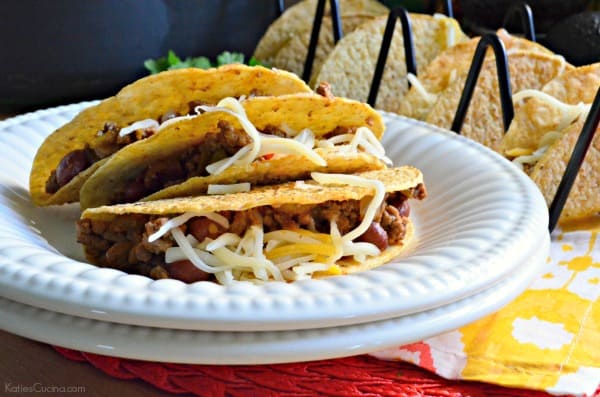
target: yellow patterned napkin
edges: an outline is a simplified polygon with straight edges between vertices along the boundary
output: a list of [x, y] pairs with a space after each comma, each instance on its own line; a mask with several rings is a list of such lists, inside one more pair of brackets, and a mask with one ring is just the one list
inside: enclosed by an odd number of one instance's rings
[[381, 359], [409, 361], [430, 370], [446, 378], [479, 381], [513, 387], [541, 390], [554, 394], [590, 395], [600, 386], [600, 241], [597, 227], [589, 225], [585, 231], [556, 230], [552, 235], [551, 253], [544, 271], [522, 295], [498, 312], [459, 329], [413, 344], [385, 350], [373, 354]]

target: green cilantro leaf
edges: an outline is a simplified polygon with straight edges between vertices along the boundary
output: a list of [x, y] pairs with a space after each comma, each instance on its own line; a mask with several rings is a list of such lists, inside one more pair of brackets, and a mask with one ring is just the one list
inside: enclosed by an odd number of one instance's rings
[[[158, 73], [163, 71], [191, 67], [196, 68], [207, 69], [212, 67], [235, 63], [244, 63], [245, 58], [243, 53], [225, 51], [216, 57], [216, 62], [211, 62], [209, 58], [201, 56], [199, 57], [188, 57], [184, 60], [177, 56], [174, 51], [169, 50], [167, 56], [154, 59], [149, 59], [144, 62], [145, 68], [152, 74]], [[248, 65], [253, 66], [267, 66], [266, 64], [259, 62], [256, 58], [252, 57], [248, 62]]]
[[166, 57], [163, 57], [159, 58], [155, 59], [157, 60], [149, 59], [144, 62], [144, 64], [145, 68], [152, 74], [158, 73], [162, 71], [167, 70], [169, 67], [169, 63]]
[[217, 56], [217, 66], [221, 66], [227, 64], [240, 63], [244, 63], [244, 54], [240, 53], [234, 53], [226, 51]]

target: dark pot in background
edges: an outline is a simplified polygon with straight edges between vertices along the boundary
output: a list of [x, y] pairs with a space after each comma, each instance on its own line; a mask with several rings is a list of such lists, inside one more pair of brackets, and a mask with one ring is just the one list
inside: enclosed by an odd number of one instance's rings
[[237, 0], [60, 0], [53, 1], [32, 0], [3, 0], [0, 4], [0, 15], [4, 16], [0, 28], [0, 48], [2, 55], [0, 66], [0, 110], [17, 110], [106, 97], [114, 94], [124, 85], [147, 74], [142, 64], [146, 59], [164, 56], [170, 48], [182, 57], [203, 55], [213, 58], [223, 50], [238, 51], [250, 55], [261, 36], [276, 16], [275, 2], [268, 0], [255, 1]]
[[[480, 34], [485, 30], [495, 30], [502, 27], [503, 20], [507, 11], [512, 5], [522, 3], [522, 0], [460, 0], [456, 2], [459, 3], [462, 15], [462, 22], [465, 28], [474, 33]], [[545, 32], [557, 21], [564, 18], [569, 15], [582, 11], [590, 4], [590, 0], [527, 0], [526, 2], [532, 9], [537, 32]], [[514, 15], [508, 28], [511, 32], [522, 32], [519, 18]]]

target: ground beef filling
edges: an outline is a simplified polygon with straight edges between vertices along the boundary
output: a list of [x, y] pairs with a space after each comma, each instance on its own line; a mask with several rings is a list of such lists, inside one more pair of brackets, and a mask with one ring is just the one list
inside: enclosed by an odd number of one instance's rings
[[[164, 254], [167, 249], [176, 245], [169, 233], [151, 244], [146, 239], [168, 220], [168, 218], [137, 214], [116, 216], [112, 221], [81, 219], [77, 225], [78, 241], [85, 246], [86, 252], [93, 262], [101, 266], [120, 269], [126, 272], [145, 275], [155, 279], [172, 278], [188, 282], [213, 279], [213, 275], [208, 274], [198, 269], [187, 260], [166, 264]], [[361, 202], [356, 200], [331, 201], [316, 205], [284, 205], [276, 207], [266, 206], [243, 211], [227, 211], [220, 213], [229, 220], [230, 226], [228, 230], [205, 218], [193, 218], [180, 228], [187, 234], [192, 234], [197, 240], [202, 241], [207, 237], [215, 238], [225, 232], [231, 232], [242, 236], [251, 225], [262, 224], [265, 232], [286, 229], [306, 229], [323, 233], [330, 233], [330, 221], [335, 220], [342, 235], [359, 226]], [[369, 228], [358, 240], [372, 243], [382, 250], [391, 245], [400, 244], [405, 237], [407, 222], [410, 210], [405, 193], [389, 193]], [[418, 193], [418, 190], [407, 194]]]
[[[228, 121], [220, 121], [217, 126], [218, 131], [206, 133], [202, 140], [185, 150], [177, 154], [173, 154], [169, 157], [150, 164], [123, 187], [123, 191], [115, 192], [115, 199], [112, 204], [137, 201], [167, 187], [181, 183], [192, 177], [198, 177], [207, 176], [206, 166], [233, 155], [242, 148], [252, 142], [251, 138], [242, 130], [237, 130]], [[260, 132], [281, 137], [289, 137], [284, 131], [274, 125], [268, 125]], [[327, 134], [327, 138], [342, 134], [353, 133], [355, 128], [349, 127], [337, 127]], [[264, 182], [275, 183], [280, 181], [268, 179]]]
[[133, 202], [172, 185], [178, 184], [192, 177], [201, 176], [207, 176], [206, 166], [223, 159], [232, 156], [243, 147], [251, 143], [251, 139], [243, 130], [237, 130], [229, 123], [221, 120], [217, 125], [218, 131], [206, 133], [202, 140], [179, 153], [173, 154], [169, 157], [150, 164], [125, 186], [123, 191], [115, 193], [115, 203], [128, 202]]
[[[102, 129], [97, 132], [97, 137], [94, 141], [92, 146], [87, 145], [82, 149], [75, 150], [66, 154], [52, 173], [46, 182], [45, 191], [52, 195], [69, 182], [76, 176], [98, 161], [115, 153], [122, 148], [136, 141], [147, 138], [154, 134], [154, 129], [143, 129], [137, 130], [123, 137], [119, 136], [120, 127], [113, 122], [107, 122]], [[172, 110], [168, 110], [156, 120], [160, 124], [170, 119], [182, 115]], [[188, 104], [188, 115], [196, 114], [196, 107], [207, 103], [201, 101], [190, 101]]]

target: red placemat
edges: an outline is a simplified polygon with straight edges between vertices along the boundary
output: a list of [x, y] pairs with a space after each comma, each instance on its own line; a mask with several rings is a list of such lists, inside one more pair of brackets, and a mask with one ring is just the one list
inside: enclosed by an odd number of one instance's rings
[[[110, 376], [122, 379], [140, 379], [162, 390], [178, 394], [191, 393], [200, 396], [246, 396], [250, 395], [273, 396], [407, 396], [415, 397], [424, 396], [456, 397], [461, 396], [484, 397], [550, 397], [547, 393], [529, 390], [508, 388], [477, 382], [449, 381], [411, 364], [400, 362], [385, 361], [365, 355], [337, 359], [285, 364], [227, 366], [160, 363], [116, 358], [55, 347], [60, 354], [69, 359], [82, 362], [87, 362]], [[594, 393], [594, 397], [600, 396], [600, 388]]]

